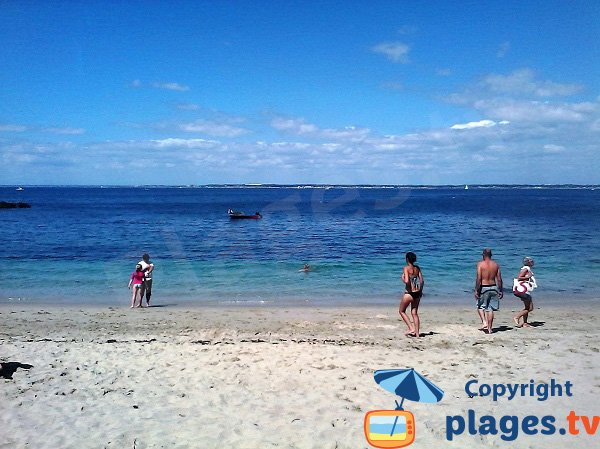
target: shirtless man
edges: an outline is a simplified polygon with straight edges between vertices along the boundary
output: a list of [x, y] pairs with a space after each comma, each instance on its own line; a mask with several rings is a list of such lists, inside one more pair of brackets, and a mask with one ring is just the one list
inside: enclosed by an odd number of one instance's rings
[[475, 298], [477, 301], [477, 310], [483, 326], [479, 328], [489, 334], [493, 333], [493, 326], [494, 312], [499, 310], [499, 299], [503, 298], [501, 270], [498, 264], [492, 260], [492, 251], [487, 248], [482, 252], [483, 260], [477, 263], [477, 267], [475, 289]]

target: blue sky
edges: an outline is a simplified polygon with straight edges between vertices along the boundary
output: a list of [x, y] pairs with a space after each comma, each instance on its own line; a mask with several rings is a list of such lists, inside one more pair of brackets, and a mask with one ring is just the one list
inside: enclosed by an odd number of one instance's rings
[[104, 184], [335, 183], [339, 184], [600, 183], [600, 1], [504, 1], [500, 2], [402, 1], [287, 1], [180, 1], [88, 1], [46, 2], [4, 1], [0, 5], [0, 184]]

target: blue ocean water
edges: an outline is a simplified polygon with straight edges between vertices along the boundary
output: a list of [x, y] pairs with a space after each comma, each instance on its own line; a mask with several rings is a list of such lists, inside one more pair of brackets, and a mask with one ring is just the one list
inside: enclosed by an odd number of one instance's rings
[[[536, 258], [537, 298], [567, 301], [573, 299], [595, 300], [600, 282], [600, 189], [556, 187], [447, 187], [223, 186], [197, 187], [27, 187], [21, 192], [12, 187], [0, 187], [0, 201], [28, 201], [31, 209], [0, 209], [0, 301], [128, 303], [129, 293], [126, 286], [134, 266], [144, 252], [149, 252], [156, 267], [154, 274], [154, 298], [157, 303], [209, 302], [214, 303], [334, 304], [397, 303], [402, 287], [400, 280], [405, 251], [415, 251], [426, 280], [424, 301], [471, 303], [476, 261], [480, 260], [482, 247], [490, 247], [501, 265], [506, 285], [511, 285], [525, 255]], [[261, 211], [263, 220], [230, 220], [226, 213], [229, 207], [250, 213]], [[298, 271], [305, 262], [313, 267], [307, 274]]]

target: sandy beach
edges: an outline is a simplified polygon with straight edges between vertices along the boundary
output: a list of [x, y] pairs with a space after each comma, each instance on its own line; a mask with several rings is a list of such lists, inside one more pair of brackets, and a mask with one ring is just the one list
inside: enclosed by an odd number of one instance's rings
[[[406, 401], [404, 406], [416, 416], [416, 448], [452, 447], [581, 448], [597, 445], [598, 436], [588, 435], [579, 423], [580, 435], [519, 434], [513, 441], [504, 441], [501, 436], [463, 433], [448, 441], [446, 433], [447, 417], [469, 414], [501, 416], [555, 415], [557, 429], [567, 425], [565, 418], [572, 409], [579, 415], [600, 415], [600, 368], [599, 309], [581, 304], [570, 309], [555, 305], [537, 307], [530, 320], [536, 327], [516, 330], [511, 319], [520, 302], [506, 298], [495, 320], [496, 334], [486, 335], [478, 330], [475, 308], [422, 304], [422, 339], [404, 338], [405, 327], [398, 317], [396, 303], [388, 307], [294, 308], [163, 306], [136, 311], [123, 307], [37, 305], [14, 303], [0, 305], [0, 362], [4, 363], [0, 383], [0, 448], [332, 448], [369, 448], [362, 431], [366, 411], [394, 408], [397, 397], [378, 386], [373, 379], [375, 369], [414, 368], [445, 391], [444, 400], [434, 405]], [[572, 396], [550, 397], [545, 402], [529, 396], [512, 398], [468, 397], [464, 385], [474, 379], [476, 384], [548, 382], [572, 382]]]

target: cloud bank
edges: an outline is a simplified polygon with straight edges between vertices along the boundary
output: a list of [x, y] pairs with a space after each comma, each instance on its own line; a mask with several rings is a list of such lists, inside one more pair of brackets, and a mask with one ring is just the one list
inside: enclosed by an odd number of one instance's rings
[[[235, 182], [296, 182], [397, 184], [487, 182], [505, 183], [564, 182], [599, 183], [600, 101], [577, 101], [570, 98], [584, 89], [581, 85], [560, 83], [537, 78], [532, 70], [522, 69], [506, 74], [489, 74], [443, 99], [462, 108], [468, 118], [441, 126], [384, 134], [368, 127], [353, 125], [338, 127], [324, 126], [306, 118], [272, 113], [261, 118], [217, 117], [165, 122], [135, 130], [147, 133], [158, 133], [157, 137], [80, 143], [35, 141], [31, 136], [21, 137], [29, 128], [24, 125], [0, 124], [0, 165], [12, 168], [14, 173], [28, 173], [34, 179], [68, 171], [74, 180], [81, 179], [89, 182], [118, 174], [126, 185], [138, 168], [153, 179], [164, 179], [174, 183]], [[37, 129], [67, 137], [82, 134], [85, 130], [75, 127], [47, 128]], [[196, 108], [183, 108], [192, 114]]]

